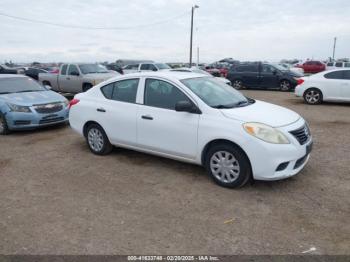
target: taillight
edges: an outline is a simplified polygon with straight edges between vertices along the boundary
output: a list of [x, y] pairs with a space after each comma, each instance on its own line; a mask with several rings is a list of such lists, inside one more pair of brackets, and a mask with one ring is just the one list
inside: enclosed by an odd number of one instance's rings
[[79, 103], [80, 100], [78, 99], [74, 99], [76, 98], [72, 99], [69, 103], [69, 110], [73, 105], [77, 105], [75, 104]]
[[301, 85], [305, 80], [300, 78], [298, 79], [297, 80], [297, 85]]

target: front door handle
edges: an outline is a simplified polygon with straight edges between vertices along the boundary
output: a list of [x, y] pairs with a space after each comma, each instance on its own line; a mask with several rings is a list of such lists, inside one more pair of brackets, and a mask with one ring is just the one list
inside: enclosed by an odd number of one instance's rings
[[144, 115], [140, 118], [147, 120], [153, 120], [153, 117], [149, 115]]
[[105, 112], [107, 111], [103, 108], [98, 108], [97, 111], [100, 112]]

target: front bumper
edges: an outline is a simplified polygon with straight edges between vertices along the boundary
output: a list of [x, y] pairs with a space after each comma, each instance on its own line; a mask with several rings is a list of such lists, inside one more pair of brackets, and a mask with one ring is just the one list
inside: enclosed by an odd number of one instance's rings
[[287, 136], [290, 141], [290, 144], [271, 144], [254, 138], [255, 141], [245, 149], [251, 163], [254, 179], [259, 180], [269, 180], [267, 181], [278, 180], [288, 178], [297, 174], [305, 167], [309, 159], [313, 141], [312, 137], [310, 136], [305, 144], [301, 145], [295, 137], [289, 132], [297, 129], [305, 125], [305, 121], [301, 118], [296, 122], [285, 127], [277, 128]]
[[10, 130], [16, 130], [33, 129], [41, 127], [59, 124], [68, 122], [68, 115], [69, 111], [68, 106], [60, 111], [54, 113], [42, 114], [35, 112], [35, 110], [32, 110], [32, 113], [11, 112], [7, 112], [6, 115], [7, 124]]

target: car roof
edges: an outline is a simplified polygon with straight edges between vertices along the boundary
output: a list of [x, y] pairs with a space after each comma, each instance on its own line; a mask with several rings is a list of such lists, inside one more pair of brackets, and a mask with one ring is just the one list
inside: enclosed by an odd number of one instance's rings
[[11, 78], [25, 78], [28, 76], [16, 74], [0, 74], [0, 79]]
[[140, 72], [122, 75], [118, 76], [112, 79], [120, 79], [136, 77], [148, 77], [152, 78], [153, 77], [158, 78], [156, 77], [165, 78], [171, 80], [181, 80], [193, 78], [206, 77], [205, 75], [197, 73], [189, 72], [174, 71], [162, 70], [164, 71], [159, 71], [155, 72], [151, 71], [152, 72]]

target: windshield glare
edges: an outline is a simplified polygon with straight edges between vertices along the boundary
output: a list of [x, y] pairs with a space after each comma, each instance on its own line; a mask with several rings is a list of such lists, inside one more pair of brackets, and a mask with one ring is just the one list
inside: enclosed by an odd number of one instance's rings
[[239, 92], [231, 87], [225, 84], [218, 81], [211, 77], [202, 77], [198, 78], [195, 78], [180, 80], [186, 86], [208, 105], [215, 108], [231, 108], [240, 104], [248, 103], [248, 99]]
[[108, 73], [108, 70], [103, 66], [99, 64], [85, 64], [83, 65], [79, 65], [79, 67], [81, 71], [83, 74], [96, 73]]
[[166, 64], [160, 63], [154, 64], [158, 67], [157, 68], [161, 70], [166, 69], [171, 69], [171, 67], [170, 67]]
[[42, 91], [46, 91], [46, 89], [35, 81], [30, 78], [26, 78], [24, 77], [22, 78], [9, 78], [1, 79], [0, 82], [0, 94], [15, 93], [21, 92]]

